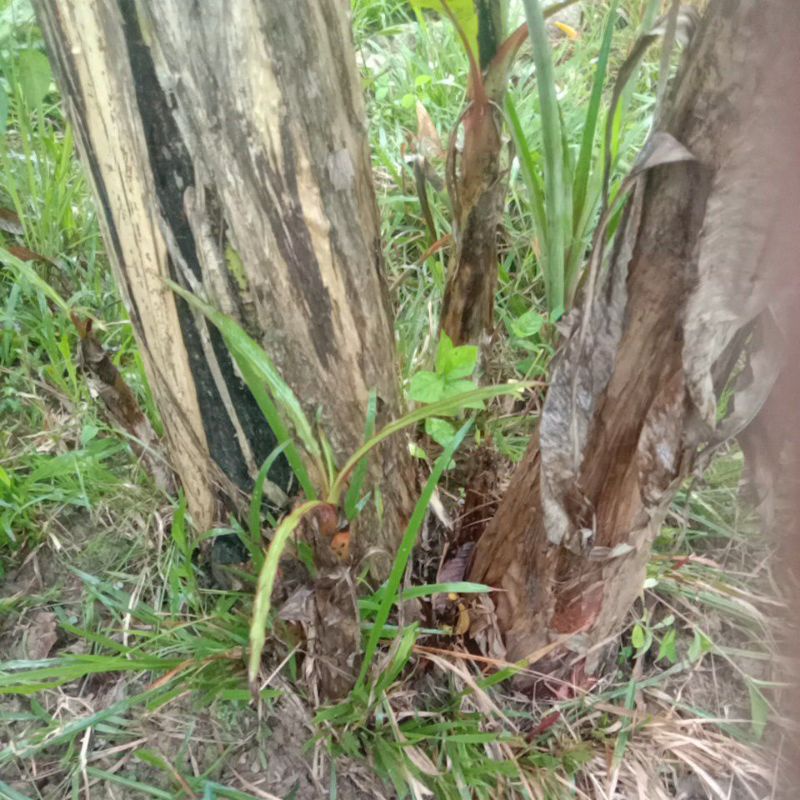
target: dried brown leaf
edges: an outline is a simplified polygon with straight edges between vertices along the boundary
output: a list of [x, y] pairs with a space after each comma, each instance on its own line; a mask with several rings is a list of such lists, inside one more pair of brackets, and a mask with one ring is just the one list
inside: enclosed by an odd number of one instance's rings
[[161, 441], [140, 406], [136, 397], [113, 362], [111, 355], [102, 345], [93, 330], [92, 319], [83, 320], [73, 313], [72, 320], [78, 332], [80, 341], [79, 360], [80, 366], [96, 380], [95, 389], [114, 421], [132, 436], [132, 446], [150, 471], [158, 487], [163, 491], [171, 494], [174, 490], [174, 478], [162, 449]]
[[20, 236], [24, 235], [24, 229], [21, 223], [19, 216], [12, 210], [4, 208], [0, 208], [0, 229], [13, 235]]
[[438, 158], [444, 158], [445, 152], [439, 134], [429, 114], [422, 103], [418, 100], [416, 104], [417, 128], [417, 135], [416, 140], [418, 154], [427, 159]]
[[466, 542], [457, 549], [454, 556], [448, 559], [442, 564], [437, 573], [436, 582], [443, 583], [458, 582], [464, 580], [475, 545], [474, 542]]
[[285, 602], [280, 609], [277, 615], [279, 619], [291, 622], [301, 622], [307, 624], [311, 622], [313, 613], [313, 603], [312, 605], [313, 590], [311, 587], [303, 586], [294, 591]]
[[55, 264], [53, 260], [42, 254], [32, 250], [24, 246], [10, 245], [6, 248], [11, 254], [21, 261], [28, 262], [33, 261], [37, 261]]
[[344, 697], [354, 684], [360, 661], [361, 634], [355, 588], [347, 569], [341, 568], [320, 575], [315, 582], [313, 599], [314, 603], [314, 625], [316, 632], [313, 650], [315, 662], [315, 673], [312, 677], [317, 683], [320, 697], [327, 699], [338, 699]]
[[500, 629], [494, 604], [488, 595], [480, 595], [472, 602], [470, 636], [484, 655], [499, 661], [506, 661], [507, 652]]
[[469, 611], [463, 603], [459, 603], [458, 608], [458, 616], [454, 631], [455, 635], [460, 636], [464, 635], [469, 630], [471, 622]]
[[34, 615], [30, 624], [25, 632], [25, 636], [27, 657], [32, 660], [40, 660], [48, 657], [58, 638], [56, 618], [52, 612], [46, 611], [38, 611]]

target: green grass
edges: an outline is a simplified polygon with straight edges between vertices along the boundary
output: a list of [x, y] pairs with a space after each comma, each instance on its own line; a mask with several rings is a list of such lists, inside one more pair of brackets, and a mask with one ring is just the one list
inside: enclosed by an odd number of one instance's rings
[[[613, 28], [607, 26], [609, 4], [602, 3], [586, 8], [587, 22], [577, 43], [562, 37], [553, 41], [554, 83], [569, 175], [577, 178], [560, 189], [576, 216], [558, 236], [561, 267], [550, 265], [546, 248], [547, 226], [538, 218], [525, 167], [528, 163], [538, 180], [543, 166], [541, 108], [530, 45], [524, 46], [515, 67], [508, 103], [515, 111], [524, 140], [518, 139], [518, 157], [509, 163], [510, 181], [501, 246], [500, 276], [495, 313], [498, 327], [507, 334], [484, 369], [491, 380], [545, 378], [552, 351], [552, 329], [545, 323], [564, 306], [566, 295], [548, 299], [546, 274], [561, 273], [564, 286], [574, 292], [597, 212], [602, 174], [603, 103], [596, 61], [604, 35], [612, 33], [605, 96], [609, 96], [615, 73], [638, 34], [638, 22], [643, 11], [640, 3], [624, 3]], [[430, 369], [437, 349], [437, 325], [448, 255], [447, 247], [423, 259], [431, 245], [415, 190], [412, 168], [400, 155], [417, 132], [416, 102], [422, 103], [445, 145], [463, 107], [468, 63], [453, 26], [446, 20], [414, 13], [393, 3], [356, 2], [356, 19], [363, 15], [373, 22], [355, 33], [364, 78], [376, 180], [403, 373], [409, 381], [418, 371]], [[628, 170], [650, 127], [657, 64], [647, 60], [640, 70], [614, 139], [618, 153], [612, 185]], [[531, 428], [523, 418], [488, 421], [487, 430], [504, 456], [516, 460], [522, 455]], [[450, 233], [447, 197], [428, 184], [428, 193], [439, 236]], [[521, 5], [513, 6], [509, 29], [524, 19]], [[442, 177], [445, 165], [433, 162]], [[594, 126], [596, 136], [586, 134]]]
[[[767, 547], [736, 500], [740, 455], [725, 452], [700, 484], [685, 487], [669, 514], [649, 568], [648, 587], [630, 622], [618, 662], [591, 694], [578, 690], [533, 703], [504, 679], [527, 668], [472, 657], [448, 625], [399, 625], [404, 604], [455, 591], [464, 599], [482, 587], [464, 583], [404, 585], [407, 566], [416, 569], [434, 523], [423, 526], [430, 496], [460, 493], [455, 471], [446, 469], [466, 432], [440, 443], [388, 584], [359, 598], [365, 653], [358, 689], [344, 703], [315, 709], [306, 691], [296, 631], [278, 620], [254, 574], [242, 573], [240, 591], [217, 588], [206, 571], [205, 552], [214, 536], [236, 532], [258, 553], [259, 503], [247, 522], [209, 531], [194, 530], [183, 503], [161, 496], [77, 368], [77, 332], [65, 311], [94, 319], [104, 345], [160, 431], [130, 328], [105, 256], [92, 201], [52, 85], [32, 107], [21, 87], [42, 41], [23, 3], [13, 2], [0, 11], [0, 70], [10, 113], [0, 145], [0, 206], [17, 214], [23, 232], [2, 232], [2, 247], [24, 246], [47, 258], [21, 268], [11, 259], [0, 260], [0, 648], [0, 798], [74, 798], [106, 789], [125, 797], [259, 797], [273, 747], [304, 738], [332, 758], [325, 785], [342, 785], [354, 765], [367, 771], [370, 791], [398, 797], [485, 798], [598, 796], [613, 781], [623, 796], [636, 796], [642, 771], [671, 791], [691, 761], [756, 786], [766, 761], [760, 743], [767, 720], [779, 720], [770, 665], [779, 607], [768, 591]], [[395, 0], [357, 0], [354, 4], [355, 37], [362, 68], [388, 273], [397, 315], [397, 335], [404, 381], [439, 370], [437, 324], [448, 254], [446, 248], [423, 259], [431, 243], [404, 150], [416, 130], [416, 103], [421, 101], [445, 142], [462, 109], [468, 68], [452, 25]], [[486, 369], [493, 381], [544, 379], [553, 351], [543, 240], [522, 158], [545, 185], [543, 107], [554, 102], [538, 93], [531, 49], [523, 49], [509, 94], [527, 147], [510, 167], [496, 315], [503, 337]], [[581, 212], [583, 223], [560, 231], [565, 262], [583, 250], [595, 215], [600, 137], [585, 135], [587, 118], [601, 128], [611, 81], [652, 2], [622, 0], [614, 31], [606, 27], [609, 3], [588, 4], [577, 42], [550, 36], [560, 145], [572, 161], [557, 190]], [[626, 171], [650, 127], [658, 56], [645, 60], [625, 99], [615, 140], [618, 156], [614, 180]], [[478, 413], [468, 442], [490, 435], [501, 455], [515, 461], [525, 449], [532, 420], [490, 407]], [[278, 414], [288, 421], [281, 443], [325, 456], [278, 380], [262, 362]], [[267, 639], [260, 674], [272, 678], [253, 705], [248, 681], [248, 656], [260, 639], [250, 633], [254, 618]], [[346, 472], [359, 476], [366, 452], [387, 430], [377, 432], [365, 424], [365, 447], [328, 480], [336, 501], [344, 494]], [[454, 407], [422, 405], [394, 427], [459, 410], [465, 420], [463, 396]], [[438, 235], [450, 232], [447, 198], [428, 186]], [[598, 89], [596, 60], [605, 32], [612, 33], [606, 89]], [[46, 653], [31, 646], [40, 626], [52, 625], [57, 637]], [[275, 579], [275, 559], [263, 558], [261, 581]], [[357, 514], [362, 484], [356, 480], [347, 508]], [[717, 686], [717, 695], [686, 687]]]
[[[10, 101], [10, 115], [0, 143], [0, 205], [16, 217], [21, 233], [0, 233], [0, 416], [3, 421], [0, 437], [0, 574], [9, 552], [41, 541], [47, 532], [47, 519], [70, 508], [96, 512], [146, 479], [132, 461], [126, 441], [110, 428], [102, 411], [77, 369], [77, 333], [67, 311], [94, 318], [107, 348], [115, 352], [115, 362], [148, 407], [152, 407], [129, 326], [108, 269], [92, 201], [74, 151], [72, 135], [49, 88], [35, 107], [30, 107], [19, 84], [12, 83], [20, 71], [13, 54], [40, 53], [35, 28], [20, 27], [18, 48], [6, 52], [2, 68]], [[22, 246], [41, 255], [39, 263], [19, 263], [4, 248]]]

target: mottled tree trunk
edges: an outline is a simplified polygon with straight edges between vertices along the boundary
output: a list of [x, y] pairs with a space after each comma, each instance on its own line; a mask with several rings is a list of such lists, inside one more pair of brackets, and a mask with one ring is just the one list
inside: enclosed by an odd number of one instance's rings
[[[109, 255], [123, 293], [167, 436], [170, 455], [185, 489], [196, 525], [203, 529], [223, 517], [223, 509], [249, 488], [260, 465], [276, 441], [236, 370], [219, 333], [166, 287], [166, 277], [192, 290], [235, 319], [262, 344], [313, 420], [316, 416], [340, 463], [362, 442], [369, 391], [378, 391], [378, 425], [397, 414], [400, 402], [395, 363], [392, 318], [385, 284], [360, 85], [354, 57], [345, 0], [304, 0], [296, 2], [107, 0], [100, 2], [38, 0], [37, 10], [76, 137], [95, 191]], [[361, 526], [357, 538], [361, 551], [374, 545], [392, 553], [409, 509], [411, 472], [405, 443], [397, 436], [373, 460], [371, 478], [383, 497], [383, 521]], [[287, 465], [278, 463], [269, 476], [277, 488], [291, 488]]]
[[798, 173], [797, 147], [800, 113], [785, 102], [800, 67], [800, 10], [794, 0], [768, 4], [753, 0], [713, 0], [689, 50], [658, 127], [648, 169], [638, 178], [606, 266], [598, 262], [554, 371], [539, 430], [479, 546], [470, 577], [504, 589], [496, 595], [500, 622], [507, 635], [510, 658], [522, 658], [561, 636], [573, 634], [565, 648], [597, 659], [599, 643], [620, 628], [641, 587], [652, 543], [677, 488], [693, 466], [701, 467], [716, 446], [745, 427], [763, 402], [777, 375], [774, 348], [750, 349], [750, 367], [738, 379], [733, 414], [718, 421], [716, 398], [736, 362], [737, 346], [754, 327], [770, 329], [774, 304], [782, 299], [775, 280], [787, 233], [795, 230], [800, 180], [783, 181], [791, 192], [774, 193], [775, 177]]

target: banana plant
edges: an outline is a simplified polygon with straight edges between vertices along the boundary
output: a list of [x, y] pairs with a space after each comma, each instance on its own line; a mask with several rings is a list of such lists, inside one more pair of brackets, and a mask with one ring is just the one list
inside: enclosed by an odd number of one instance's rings
[[[245, 382], [262, 410], [266, 422], [272, 429], [283, 453], [294, 471], [305, 497], [274, 529], [266, 554], [254, 553], [254, 561], [260, 565], [250, 632], [248, 671], [251, 689], [258, 695], [257, 679], [261, 656], [266, 639], [272, 592], [285, 549], [306, 518], [314, 517], [319, 534], [311, 543], [315, 564], [330, 562], [332, 557], [347, 564], [351, 557], [349, 534], [342, 530], [339, 520], [346, 509], [348, 519], [359, 510], [366, 469], [362, 468], [375, 447], [389, 437], [427, 419], [455, 413], [497, 396], [518, 393], [532, 384], [526, 383], [511, 383], [472, 389], [423, 406], [386, 425], [379, 431], [373, 432], [374, 410], [368, 410], [366, 430], [368, 438], [339, 468], [327, 452], [324, 439], [317, 436], [296, 395], [284, 380], [264, 349], [234, 321], [200, 298], [170, 280], [167, 285], [196, 311], [203, 314], [220, 332]], [[263, 482], [277, 452], [268, 458], [257, 479], [250, 511], [249, 544], [250, 550], [258, 550], [260, 543], [260, 508]], [[453, 441], [462, 439], [467, 427]]]
[[[411, 0], [413, 7], [433, 9], [449, 18], [458, 33], [468, 61], [468, 79], [466, 105], [451, 133], [447, 152], [446, 181], [452, 209], [453, 246], [442, 308], [441, 327], [455, 345], [479, 342], [492, 331], [495, 294], [498, 274], [497, 235], [507, 188], [507, 180], [501, 167], [503, 108], [510, 69], [518, 52], [528, 35], [528, 25], [524, 24], [506, 36], [507, 0]], [[544, 14], [550, 17], [576, 0], [568, 0], [547, 9]], [[463, 145], [460, 152], [456, 145], [458, 134], [463, 128]]]

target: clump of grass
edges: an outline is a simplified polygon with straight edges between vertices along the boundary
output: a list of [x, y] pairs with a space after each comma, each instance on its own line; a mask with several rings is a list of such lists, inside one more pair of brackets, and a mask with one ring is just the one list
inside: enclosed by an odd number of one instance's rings
[[[131, 332], [106, 263], [93, 203], [75, 154], [72, 133], [61, 114], [41, 40], [28, 4], [12, 2], [0, 14], [0, 82], [8, 105], [0, 133], [0, 203], [5, 221], [0, 246], [0, 413], [3, 421], [0, 443], [0, 575], [9, 553], [37, 545], [48, 531], [48, 519], [66, 509], [101, 509], [144, 480], [126, 444], [111, 429], [78, 370], [77, 356], [78, 335], [67, 311], [94, 318], [121, 371], [153, 411]], [[8, 252], [25, 250], [25, 264]]]

